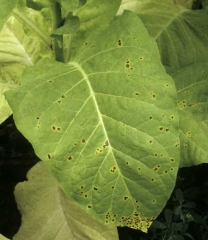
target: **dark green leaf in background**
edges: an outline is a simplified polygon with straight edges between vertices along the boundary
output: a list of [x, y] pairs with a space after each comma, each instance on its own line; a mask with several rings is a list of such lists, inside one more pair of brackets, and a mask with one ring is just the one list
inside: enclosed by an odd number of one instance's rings
[[138, 228], [145, 232], [166, 203], [174, 187], [179, 161], [179, 147], [177, 103], [174, 82], [166, 73], [160, 61], [159, 53], [155, 42], [148, 34], [139, 18], [130, 12], [125, 12], [123, 16], [119, 17], [109, 26], [97, 33], [91, 32], [82, 46], [68, 64], [43, 62], [39, 65], [26, 71], [22, 79], [22, 86], [7, 93], [6, 96], [13, 110], [16, 124], [19, 129], [33, 145], [37, 155], [45, 162], [67, 196], [77, 202], [83, 209], [103, 223]]

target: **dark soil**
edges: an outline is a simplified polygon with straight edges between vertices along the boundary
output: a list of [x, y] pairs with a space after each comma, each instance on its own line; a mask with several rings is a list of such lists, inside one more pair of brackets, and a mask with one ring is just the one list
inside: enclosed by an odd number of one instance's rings
[[[30, 168], [36, 164], [39, 160], [35, 154], [31, 145], [30, 144], [15, 127], [12, 117], [11, 117], [4, 122], [4, 123], [0, 125], [0, 233], [11, 240], [21, 225], [21, 216], [17, 208], [13, 192], [14, 192], [14, 188], [17, 183], [26, 180], [26, 174]], [[194, 240], [208, 240], [208, 164], [203, 164], [198, 166], [194, 167], [180, 169], [178, 173], [177, 183], [175, 189], [179, 189], [183, 192], [184, 198], [186, 202], [193, 202], [197, 205], [192, 209], [184, 209], [194, 217], [194, 221], [188, 223], [187, 233], [191, 234]], [[118, 228], [119, 238], [121, 240], [152, 240], [163, 239], [162, 230], [151, 227], [148, 233], [146, 234], [138, 230], [134, 230], [126, 227]], [[164, 209], [156, 220], [165, 223], [164, 212], [167, 209], [174, 209], [178, 203], [173, 190], [173, 193], [166, 205]], [[181, 224], [181, 219], [176, 219], [175, 222]], [[185, 240], [190, 238], [184, 236]]]

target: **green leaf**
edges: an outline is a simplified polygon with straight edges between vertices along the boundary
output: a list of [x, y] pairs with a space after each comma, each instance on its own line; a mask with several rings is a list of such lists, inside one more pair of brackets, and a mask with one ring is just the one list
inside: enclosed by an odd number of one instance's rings
[[4, 92], [15, 87], [19, 83], [19, 79], [22, 74], [26, 66], [32, 66], [38, 62], [45, 57], [49, 57], [53, 58], [52, 52], [50, 48], [38, 39], [26, 34], [26, 31], [23, 31], [24, 25], [18, 21], [13, 17], [9, 19], [0, 33], [0, 69], [1, 67], [0, 76], [0, 123], [4, 121], [12, 112], [7, 102], [4, 97]]
[[16, 5], [17, 1], [18, 0], [0, 0], [0, 7], [1, 5], [0, 12], [0, 31], [2, 30], [3, 26], [7, 20], [10, 16], [12, 12]]
[[178, 94], [178, 107], [180, 123], [180, 128], [181, 132], [180, 134], [181, 154], [180, 167], [186, 167], [203, 163], [208, 163], [208, 140], [207, 142], [208, 134], [208, 104], [207, 100], [208, 92], [208, 62], [204, 62], [200, 62], [187, 67], [181, 69], [173, 74], [172, 75], [175, 81], [176, 86]]
[[[187, 66], [198, 61], [202, 61], [207, 58], [208, 44], [208, 10], [198, 10], [193, 11], [179, 5], [174, 4], [174, 1], [160, 0], [157, 1], [153, 0], [146, 0], [144, 1], [138, 1], [138, 6], [134, 8], [134, 12], [136, 12], [143, 22], [145, 26], [148, 30], [150, 35], [154, 37], [157, 42], [160, 52], [163, 64], [167, 66], [175, 68], [180, 67]], [[130, 4], [131, 10], [133, 10], [132, 6]], [[127, 9], [130, 5], [126, 5]]]
[[55, 29], [52, 33], [53, 38], [55, 35], [72, 34], [78, 31], [80, 26], [79, 22], [79, 18], [72, 15], [72, 13], [69, 13], [66, 18], [64, 22], [63, 26], [60, 26], [62, 27]]
[[61, 4], [62, 7], [68, 12], [72, 12], [78, 8], [79, 4], [79, 0], [60, 0]]
[[0, 234], [0, 240], [9, 240], [9, 239]]
[[86, 4], [82, 6], [75, 11], [74, 12], [74, 16], [78, 16], [80, 20], [80, 24], [81, 24], [80, 28], [85, 31], [91, 29], [96, 26], [109, 24], [115, 16], [117, 12], [121, 2], [121, 0], [113, 0], [115, 1], [109, 0], [87, 0]]
[[139, 18], [130, 12], [126, 12], [109, 26], [105, 28], [99, 33], [88, 35], [85, 44], [81, 47], [72, 61], [66, 64], [56, 62], [49, 64], [43, 63], [27, 71], [23, 77], [21, 86], [7, 93], [6, 97], [13, 109], [15, 122], [20, 130], [33, 145], [37, 155], [45, 162], [67, 196], [77, 202], [87, 212], [104, 223], [132, 227], [146, 231], [166, 203], [174, 187], [178, 166], [179, 154], [178, 117], [176, 109], [176, 93], [173, 81], [166, 73], [160, 61], [159, 53], [155, 42], [148, 34]]
[[14, 237], [13, 240], [20, 240], [24, 239], [37, 240], [53, 240], [57, 239], [66, 240], [72, 239], [81, 240], [85, 239], [88, 240], [110, 240], [108, 239], [116, 240], [118, 239], [116, 227], [105, 226], [93, 219], [76, 204], [68, 200], [58, 186], [55, 180], [49, 172], [42, 162], [38, 162], [27, 174], [28, 181], [18, 184], [15, 188], [15, 197], [20, 211], [22, 215], [22, 224], [18, 232]]

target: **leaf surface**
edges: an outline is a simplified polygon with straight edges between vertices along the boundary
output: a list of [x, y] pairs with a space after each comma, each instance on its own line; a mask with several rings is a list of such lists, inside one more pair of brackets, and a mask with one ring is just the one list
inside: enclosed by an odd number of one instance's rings
[[148, 34], [139, 18], [128, 11], [99, 33], [91, 33], [74, 58], [67, 64], [55, 62], [42, 64], [27, 70], [22, 79], [22, 86], [5, 94], [12, 107], [16, 124], [20, 130], [33, 145], [37, 155], [45, 162], [67, 196], [77, 202], [86, 211], [96, 218], [105, 223], [138, 228], [146, 232], [152, 221], [160, 212], [166, 203], [174, 187], [179, 160], [178, 115], [176, 109], [176, 93], [173, 81], [166, 73], [160, 61], [159, 53], [155, 42]]
[[[46, 57], [53, 58], [53, 54], [51, 48], [41, 39], [29, 28], [27, 23], [21, 19], [18, 18], [18, 20], [14, 17], [10, 17], [4, 27], [0, 33], [0, 69], [1, 67], [0, 76], [0, 123], [4, 121], [12, 112], [7, 102], [4, 97], [4, 92], [10, 89], [15, 87], [19, 83], [19, 79], [23, 72], [25, 67], [32, 66], [38, 62], [42, 59]], [[34, 11], [29, 13], [31, 17], [35, 15], [37, 19], [38, 12]]]
[[120, 5], [121, 1], [122, 0], [113, 0], [115, 1], [107, 0], [87, 0], [86, 3], [75, 11], [74, 10], [74, 15], [79, 17], [81, 25], [80, 28], [85, 31], [91, 29], [96, 26], [101, 24], [105, 25], [111, 22], [115, 15]]
[[106, 240], [110, 239], [114, 240], [118, 239], [116, 227], [106, 226], [94, 220], [75, 203], [68, 200], [58, 186], [55, 180], [42, 162], [38, 162], [27, 174], [28, 181], [18, 184], [15, 189], [15, 197], [22, 216], [22, 224], [18, 232], [14, 237], [13, 240], [20, 240], [24, 239], [37, 240], [74, 240], [72, 239], [81, 240]]
[[178, 95], [178, 105], [180, 124], [180, 128], [181, 132], [180, 134], [181, 154], [180, 167], [186, 167], [203, 163], [208, 163], [208, 140], [207, 142], [208, 134], [208, 104], [207, 100], [208, 92], [208, 62], [199, 62], [188, 67], [182, 68], [178, 71], [173, 74], [172, 75], [175, 81], [176, 86]]
[[1, 8], [0, 9], [0, 31], [2, 30], [3, 26], [7, 20], [10, 16], [12, 12], [16, 5], [17, 0], [1, 0], [0, 3]]
[[9, 239], [0, 234], [0, 240], [9, 240]]
[[208, 39], [208, 10], [190, 10], [180, 5], [174, 4], [174, 1], [160, 0], [156, 1], [152, 0], [147, 0], [145, 1], [130, 1], [123, 5], [123, 9], [129, 9], [137, 13], [143, 22], [150, 35], [154, 37], [157, 42], [160, 52], [163, 64], [166, 66], [175, 68], [187, 66], [198, 61], [203, 61], [207, 56], [208, 47], [207, 43]]

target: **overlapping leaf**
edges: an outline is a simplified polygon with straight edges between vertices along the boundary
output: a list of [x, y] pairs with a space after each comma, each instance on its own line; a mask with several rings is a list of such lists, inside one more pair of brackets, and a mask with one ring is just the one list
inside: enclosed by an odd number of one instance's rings
[[208, 163], [208, 100], [208, 65], [207, 61], [205, 62], [200, 62], [192, 65], [188, 67], [182, 68], [177, 72], [173, 74], [178, 94], [178, 105], [180, 121], [180, 126], [181, 134], [180, 132], [181, 150], [181, 158], [180, 167], [186, 167], [203, 163]]
[[81, 240], [117, 240], [117, 229], [111, 226], [107, 227], [93, 219], [79, 207], [74, 203], [66, 199], [63, 193], [59, 188], [55, 180], [49, 172], [42, 162], [35, 165], [27, 174], [28, 181], [18, 184], [15, 189], [15, 197], [19, 208], [22, 214], [22, 224], [18, 232], [14, 237], [13, 240], [20, 240], [24, 239], [37, 240], [74, 240], [72, 239]]
[[22, 78], [22, 86], [6, 94], [8, 100], [12, 107], [17, 126], [33, 145], [37, 154], [47, 165], [68, 197], [79, 203], [82, 208], [94, 217], [107, 224], [112, 224], [137, 228], [146, 231], [155, 217], [160, 213], [173, 189], [175, 182], [179, 160], [178, 117], [176, 109], [176, 93], [173, 81], [166, 73], [160, 61], [159, 53], [155, 42], [148, 34], [139, 18], [130, 12], [126, 12], [109, 26], [98, 33], [91, 32], [73, 59], [67, 64], [55, 62], [49, 63], [43, 62], [39, 65], [28, 70]]
[[[19, 83], [19, 79], [25, 68], [25, 67], [34, 65], [35, 64], [45, 57], [53, 58], [52, 49], [29, 27], [26, 19], [18, 19], [18, 20], [14, 17], [10, 17], [10, 18], [5, 25], [0, 34], [0, 69], [1, 67], [0, 76], [0, 123], [4, 121], [12, 112], [10, 108], [5, 100], [3, 93], [9, 89], [13, 88]], [[41, 14], [35, 11], [30, 11], [30, 16], [35, 16], [36, 22], [37, 24], [37, 16], [40, 16], [39, 21], [41, 21]]]
[[0, 31], [2, 30], [3, 26], [7, 20], [10, 16], [12, 12], [16, 5], [17, 0], [9, 0], [11, 1], [5, 0], [1, 0], [0, 3], [1, 8], [0, 9]]
[[0, 234], [0, 240], [9, 240], [9, 239]]
[[[132, 10], [139, 16], [148, 30], [151, 36], [152, 36], [156, 39], [160, 52], [163, 64], [170, 67], [176, 68], [180, 67], [187, 66], [198, 61], [203, 61], [207, 56], [208, 47], [207, 43], [208, 39], [208, 10], [190, 10], [180, 5], [174, 4], [174, 1], [158, 0], [159, 1], [150, 0], [142, 1], [138, 0], [136, 3], [134, 1], [130, 1], [123, 5], [122, 10], [130, 8]], [[133, 10], [132, 6], [133, 2], [138, 5], [136, 5]]]

